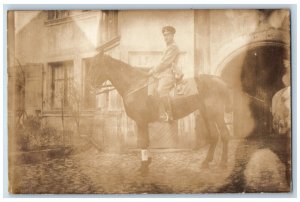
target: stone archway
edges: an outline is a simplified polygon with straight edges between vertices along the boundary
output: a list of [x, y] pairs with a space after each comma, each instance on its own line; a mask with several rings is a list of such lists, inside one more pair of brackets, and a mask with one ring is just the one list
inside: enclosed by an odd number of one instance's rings
[[276, 41], [262, 41], [258, 42], [250, 43], [248, 45], [238, 49], [235, 53], [230, 55], [231, 57], [226, 59], [226, 64], [222, 64], [222, 69], [219, 69], [219, 75], [232, 87], [234, 105], [233, 118], [234, 132], [235, 136], [246, 136], [254, 131], [261, 134], [267, 134], [271, 132], [271, 116], [270, 109], [272, 96], [280, 89], [284, 87], [282, 79], [283, 75], [286, 73], [284, 68], [283, 61], [287, 56], [289, 50], [288, 46], [284, 43]]
[[222, 46], [216, 54], [214, 58], [215, 58], [215, 62], [213, 65], [215, 74], [220, 76], [223, 70], [229, 61], [230, 61], [234, 58], [240, 55], [240, 53], [244, 51], [253, 47], [262, 46], [274, 45], [279, 46], [283, 46], [289, 49], [290, 45], [290, 33], [286, 30], [281, 30], [272, 28], [267, 30], [254, 32], [248, 35], [244, 35], [237, 37], [233, 40], [228, 42]]

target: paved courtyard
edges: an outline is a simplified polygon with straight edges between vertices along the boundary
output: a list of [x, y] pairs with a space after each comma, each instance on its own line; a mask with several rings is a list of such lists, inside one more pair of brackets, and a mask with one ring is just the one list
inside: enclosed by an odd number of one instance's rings
[[112, 154], [100, 152], [93, 147], [83, 152], [70, 156], [66, 158], [54, 159], [35, 164], [17, 165], [14, 170], [14, 185], [13, 189], [15, 193], [51, 193], [55, 194], [62, 193], [91, 193], [95, 194], [134, 193], [198, 193], [217, 192], [220, 187], [226, 183], [226, 179], [230, 174], [233, 168], [234, 163], [234, 155], [237, 145], [237, 141], [230, 141], [229, 162], [227, 168], [219, 167], [220, 157], [222, 146], [218, 144], [214, 159], [211, 163], [209, 169], [205, 169], [201, 168], [201, 163], [204, 159], [207, 153], [208, 147], [204, 147], [197, 151], [187, 150], [165, 150], [163, 149], [151, 150], [152, 160], [148, 177], [142, 177], [137, 171], [140, 165], [140, 155], [138, 151], [128, 151], [122, 154]]
[[[263, 191], [268, 192], [285, 192], [289, 191], [289, 187], [286, 183], [285, 176], [286, 169], [283, 163], [288, 157], [286, 153], [285, 145], [282, 138], [258, 138], [251, 140], [245, 141], [233, 139], [229, 142], [229, 152], [228, 167], [219, 167], [222, 145], [219, 141], [217, 145], [214, 159], [210, 164], [208, 169], [201, 168], [201, 163], [205, 158], [208, 150], [208, 146], [203, 147], [196, 151], [192, 150], [183, 150], [151, 149], [152, 160], [148, 176], [144, 177], [137, 171], [140, 165], [140, 152], [137, 150], [128, 150], [122, 153], [113, 153], [101, 152], [92, 146], [85, 150], [64, 158], [58, 158], [42, 161], [38, 163], [22, 164], [16, 165], [12, 172], [12, 176], [11, 180], [12, 184], [11, 192], [15, 193], [30, 194], [38, 193], [57, 194], [139, 194], [147, 193], [150, 194], [198, 193], [259, 192]], [[252, 163], [248, 163], [250, 158], [252, 158]]]

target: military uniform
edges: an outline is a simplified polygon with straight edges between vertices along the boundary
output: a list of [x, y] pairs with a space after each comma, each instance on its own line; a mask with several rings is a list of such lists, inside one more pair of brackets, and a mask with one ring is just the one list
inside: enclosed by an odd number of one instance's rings
[[164, 52], [160, 62], [154, 69], [154, 76], [158, 78], [159, 79], [158, 88], [158, 96], [162, 97], [163, 96], [167, 96], [172, 88], [173, 88], [176, 81], [175, 77], [176, 75], [180, 75], [181, 73], [178, 67], [178, 61], [180, 52], [179, 49], [175, 43], [174, 41], [173, 43], [169, 44]]
[[[149, 73], [154, 75], [154, 77], [158, 78], [158, 86], [157, 90], [158, 92], [158, 96], [162, 99], [162, 103], [160, 107], [160, 112], [163, 120], [172, 120], [172, 114], [168, 95], [171, 90], [174, 86], [177, 80], [182, 79], [183, 75], [181, 71], [178, 66], [178, 61], [180, 53], [179, 49], [175, 42], [174, 43], [173, 39], [167, 43], [166, 49], [163, 53], [163, 55], [158, 65], [151, 69]], [[176, 31], [174, 27], [168, 26], [163, 27], [162, 31], [163, 35], [168, 34], [174, 35]], [[166, 114], [167, 118], [163, 118]]]

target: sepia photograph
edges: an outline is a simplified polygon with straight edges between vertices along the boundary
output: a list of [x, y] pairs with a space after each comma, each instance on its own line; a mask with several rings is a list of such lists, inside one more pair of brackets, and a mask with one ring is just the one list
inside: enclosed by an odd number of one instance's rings
[[108, 10], [7, 10], [7, 66], [5, 70], [7, 79], [8, 179], [8, 193], [12, 195], [29, 194], [140, 194], [292, 193], [293, 189], [292, 170], [292, 142], [291, 71], [291, 30], [291, 10], [285, 7], [278, 9], [162, 9]]

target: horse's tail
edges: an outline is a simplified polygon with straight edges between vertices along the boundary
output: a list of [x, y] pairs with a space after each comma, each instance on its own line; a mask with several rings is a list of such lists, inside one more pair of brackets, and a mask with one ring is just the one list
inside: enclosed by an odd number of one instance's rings
[[[214, 75], [200, 75], [196, 77], [195, 78], [197, 82], [197, 87], [200, 95], [201, 95], [205, 97], [211, 96], [218, 100], [220, 102], [219, 104], [223, 105], [226, 113], [234, 111], [233, 110], [233, 101], [231, 93], [231, 89], [232, 89], [222, 78]], [[212, 90], [207, 90], [207, 89], [211, 89]]]
[[224, 98], [225, 112], [228, 113], [233, 111], [233, 97], [230, 91], [230, 88], [229, 87], [225, 82], [226, 88], [224, 92]]
[[231, 91], [232, 91], [232, 87], [228, 84], [220, 77], [216, 77], [218, 81], [217, 83], [219, 86], [219, 96], [222, 96], [219, 98], [223, 100], [222, 101], [224, 105], [224, 110], [227, 114], [228, 113], [233, 111], [233, 97]]

